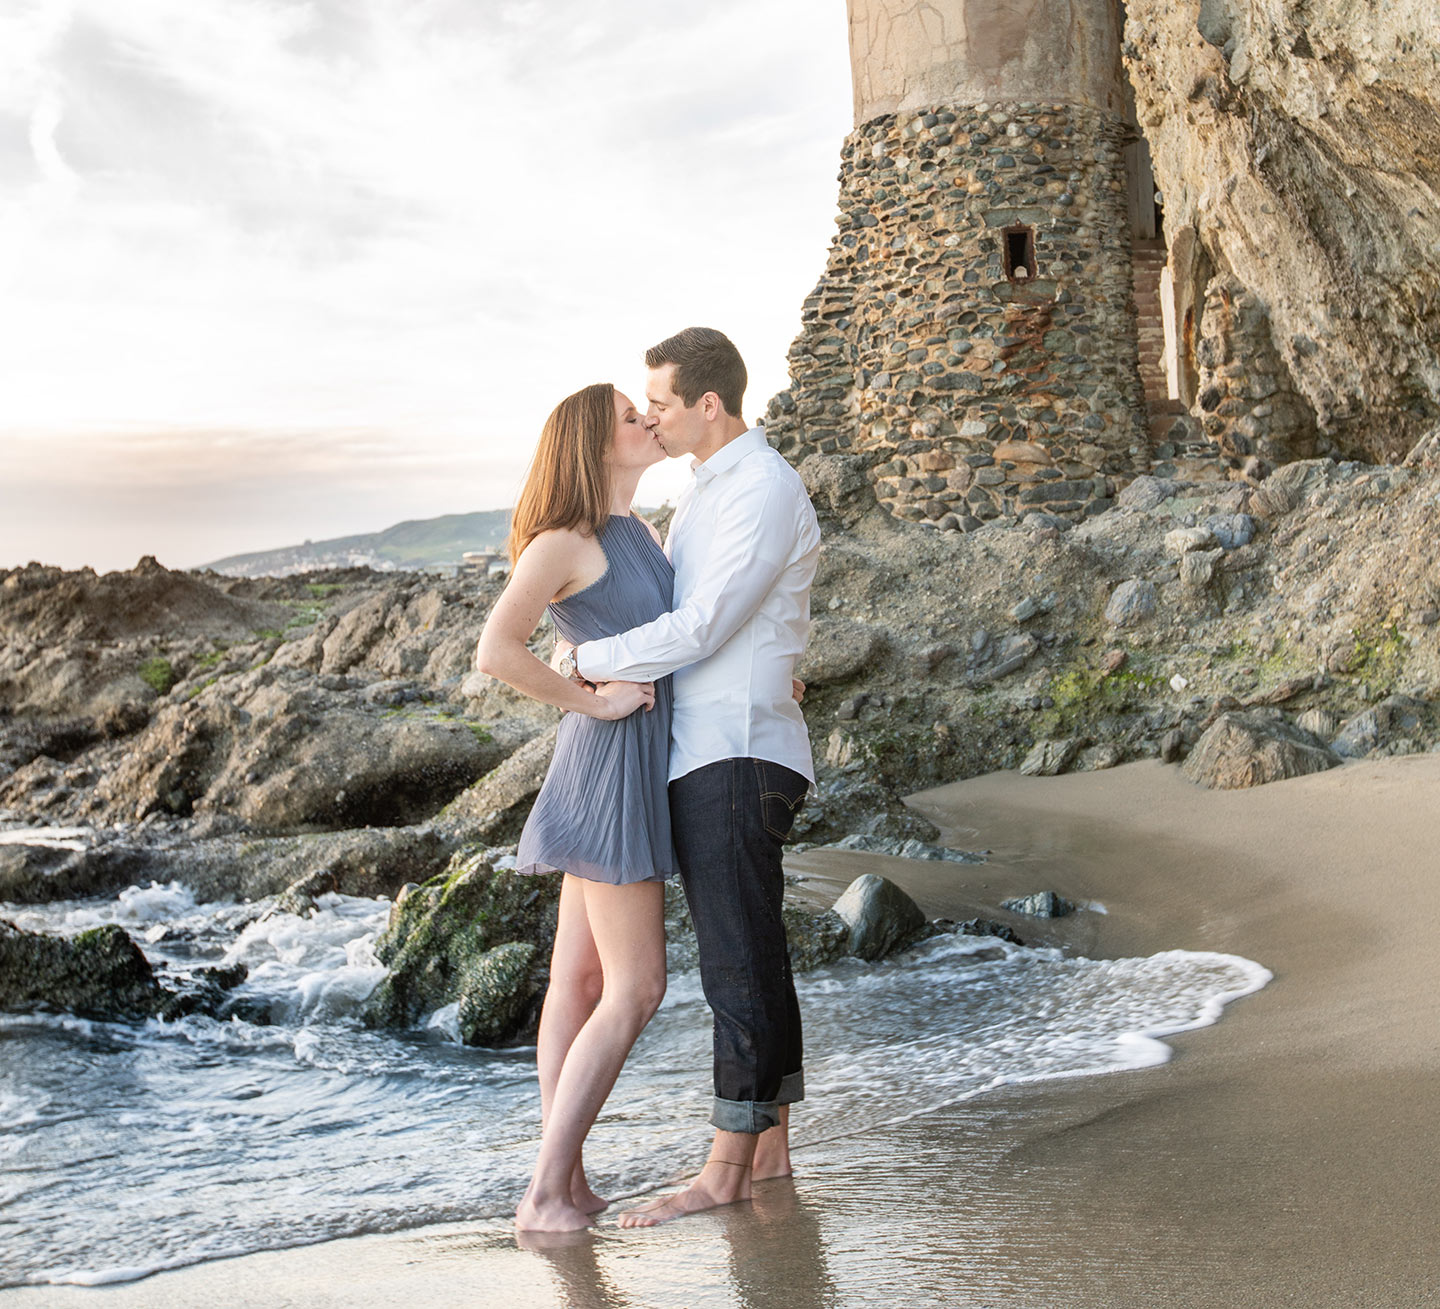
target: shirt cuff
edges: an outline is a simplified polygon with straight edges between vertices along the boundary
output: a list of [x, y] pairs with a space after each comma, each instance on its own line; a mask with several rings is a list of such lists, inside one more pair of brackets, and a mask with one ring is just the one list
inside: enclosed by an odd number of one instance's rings
[[580, 676], [591, 682], [615, 680], [608, 672], [610, 665], [606, 663], [605, 658], [608, 641], [604, 640], [581, 642], [574, 650], [576, 669]]

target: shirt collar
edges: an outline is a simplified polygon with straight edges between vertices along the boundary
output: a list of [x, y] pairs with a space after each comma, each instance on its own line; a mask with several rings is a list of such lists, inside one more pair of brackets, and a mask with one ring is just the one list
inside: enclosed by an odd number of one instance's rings
[[698, 487], [704, 487], [721, 474], [730, 470], [749, 454], [769, 447], [763, 427], [751, 427], [723, 446], [705, 461], [692, 460], [692, 472]]

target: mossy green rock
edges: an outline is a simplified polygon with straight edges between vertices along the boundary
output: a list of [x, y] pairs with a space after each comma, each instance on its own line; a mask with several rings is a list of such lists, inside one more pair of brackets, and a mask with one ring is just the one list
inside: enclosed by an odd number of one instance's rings
[[148, 961], [123, 928], [110, 923], [69, 937], [24, 931], [6, 920], [0, 920], [0, 1009], [25, 1011], [40, 1008], [60, 1009], [86, 1017], [102, 1019], [127, 1019], [148, 1017], [156, 1013], [168, 995], [158, 984]]
[[466, 1045], [494, 1046], [514, 1038], [521, 1027], [536, 990], [531, 973], [536, 954], [536, 946], [521, 942], [513, 942], [493, 948], [481, 957], [470, 972], [459, 1002], [458, 1023], [462, 1039]]
[[458, 1001], [462, 1036], [467, 1044], [498, 1044], [525, 1035], [533, 1025], [536, 998], [543, 993], [559, 898], [560, 878], [527, 877], [492, 868], [481, 857], [456, 855], [445, 872], [409, 892], [397, 902], [389, 925], [376, 943], [376, 954], [390, 971], [367, 1003], [365, 1017], [372, 1026], [411, 1027], [425, 1014]]

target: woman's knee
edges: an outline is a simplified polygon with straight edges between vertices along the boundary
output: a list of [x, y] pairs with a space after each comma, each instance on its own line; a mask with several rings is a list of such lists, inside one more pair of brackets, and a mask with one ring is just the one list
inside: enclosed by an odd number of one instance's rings
[[604, 988], [604, 979], [600, 968], [571, 967], [557, 970], [552, 966], [549, 986], [551, 990], [561, 992], [570, 1000], [587, 1008], [593, 1008], [600, 1001]]
[[606, 987], [604, 1001], [622, 1009], [642, 1026], [647, 1023], [662, 1003], [666, 990], [666, 977], [663, 969], [656, 972], [646, 972], [627, 975], [620, 983]]

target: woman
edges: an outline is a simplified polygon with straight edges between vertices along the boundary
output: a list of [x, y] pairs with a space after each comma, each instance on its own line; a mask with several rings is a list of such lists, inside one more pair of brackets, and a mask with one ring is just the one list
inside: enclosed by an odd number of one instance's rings
[[671, 607], [674, 576], [653, 529], [630, 510], [641, 473], [666, 456], [630, 401], [606, 383], [586, 388], [562, 401], [546, 421], [532, 468], [514, 513], [509, 544], [513, 574], [487, 620], [476, 654], [477, 667], [529, 696], [570, 711], [560, 724], [553, 762], [518, 845], [518, 873], [564, 872], [549, 984], [540, 1021], [538, 1059], [542, 1101], [542, 1140], [534, 1178], [515, 1214], [521, 1230], [575, 1230], [606, 1204], [589, 1189], [582, 1166], [582, 1145], [635, 1040], [664, 997], [663, 883], [676, 872], [666, 791], [671, 699], [668, 677], [656, 685], [612, 681], [592, 689], [561, 676], [529, 651], [527, 643], [546, 608], [563, 638], [576, 644], [649, 622]]

